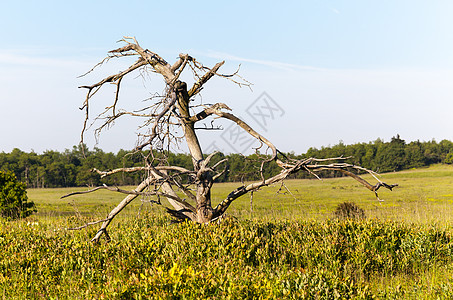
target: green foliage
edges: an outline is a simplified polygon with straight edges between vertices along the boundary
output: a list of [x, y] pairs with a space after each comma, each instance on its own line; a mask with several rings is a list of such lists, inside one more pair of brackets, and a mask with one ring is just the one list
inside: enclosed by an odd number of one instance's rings
[[32, 201], [28, 201], [27, 193], [25, 184], [17, 181], [16, 176], [11, 172], [0, 171], [0, 216], [7, 220], [11, 220], [26, 217], [30, 215], [34, 212], [36, 212], [35, 205]]
[[[37, 188], [50, 187], [96, 186], [104, 183], [110, 185], [137, 185], [147, 175], [143, 173], [119, 173], [101, 179], [97, 173], [90, 172], [94, 168], [101, 170], [108, 170], [125, 167], [144, 166], [143, 156], [137, 154], [132, 155], [122, 149], [116, 154], [105, 152], [97, 148], [90, 150], [83, 144], [61, 153], [54, 151], [46, 151], [42, 154], [26, 153], [16, 148], [10, 153], [0, 153], [0, 170], [12, 170], [20, 180], [26, 183], [27, 187]], [[444, 139], [439, 143], [434, 141], [424, 142], [418, 141], [407, 143], [397, 135], [389, 142], [385, 142], [379, 139], [373, 142], [348, 145], [341, 142], [337, 145], [326, 147], [320, 149], [310, 148], [305, 154], [299, 155], [292, 153], [286, 153], [287, 157], [299, 159], [311, 157], [321, 158], [336, 157], [351, 157], [348, 162], [382, 173], [420, 167], [438, 163], [453, 163], [453, 143]], [[245, 156], [238, 154], [231, 154], [225, 155], [221, 153], [213, 157], [213, 164], [227, 157], [226, 172], [216, 182], [232, 182], [258, 180], [262, 179], [259, 173], [263, 156], [255, 154]], [[164, 158], [160, 152], [154, 154], [156, 164], [167, 164], [181, 166], [188, 169], [193, 169], [191, 156], [187, 154], [166, 153], [168, 157]], [[266, 178], [275, 175], [281, 170], [274, 161], [264, 165], [264, 174]], [[327, 171], [319, 175], [324, 178], [342, 176], [342, 174], [334, 171]], [[297, 179], [312, 178], [307, 172], [299, 172], [290, 176]], [[189, 178], [183, 176], [184, 180]]]
[[419, 295], [445, 295], [453, 291], [448, 282], [431, 286], [426, 281], [418, 285], [418, 290], [414, 291], [411, 285], [401, 287], [389, 286], [379, 290], [373, 287], [373, 278], [385, 276], [420, 276], [424, 271], [451, 265], [453, 261], [453, 245], [450, 231], [433, 227], [372, 220], [364, 221], [350, 221], [244, 222], [228, 220], [221, 224], [200, 225], [189, 223], [168, 226], [168, 219], [142, 215], [142, 219], [125, 221], [112, 231], [113, 242], [93, 245], [86, 237], [96, 230], [70, 232], [60, 229], [67, 227], [64, 220], [48, 222], [42, 221], [24, 221], [13, 223], [0, 222], [0, 245], [3, 254], [0, 258], [0, 292], [4, 298], [38, 298], [44, 295], [48, 298], [119, 299], [359, 299], [386, 298], [393, 299], [400, 294], [415, 299]]
[[451, 153], [448, 153], [445, 159], [445, 163], [448, 164], [453, 164], [453, 152], [449, 152]]

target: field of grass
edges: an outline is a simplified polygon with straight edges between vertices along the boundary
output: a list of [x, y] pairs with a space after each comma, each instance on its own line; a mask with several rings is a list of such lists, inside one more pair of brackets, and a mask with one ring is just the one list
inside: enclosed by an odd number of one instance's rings
[[[325, 220], [333, 217], [333, 212], [338, 204], [347, 201], [352, 201], [365, 210], [368, 217], [389, 220], [423, 223], [436, 223], [442, 226], [453, 225], [453, 166], [447, 165], [437, 165], [432, 167], [394, 173], [382, 174], [382, 180], [388, 183], [399, 183], [398, 187], [391, 191], [381, 188], [379, 194], [382, 202], [377, 201], [373, 193], [354, 180], [348, 177], [342, 178], [318, 180], [289, 180], [285, 181], [286, 188], [279, 185], [270, 186], [254, 193], [252, 211], [249, 194], [244, 196], [233, 203], [227, 213], [240, 219], [254, 219], [267, 221], [278, 220]], [[61, 196], [74, 191], [83, 191], [87, 188], [60, 188], [56, 189], [28, 189], [29, 198], [37, 204], [38, 212], [38, 217], [50, 217], [74, 215], [79, 213], [83, 215], [103, 218], [124, 196], [120, 194], [102, 190], [90, 194], [78, 195], [68, 198], [60, 199]], [[221, 183], [214, 185], [212, 196], [214, 205], [222, 200], [241, 183]], [[150, 210], [158, 212], [162, 209], [136, 199], [125, 211], [124, 215], [136, 215], [142, 205], [141, 211]], [[371, 177], [365, 176], [368, 181], [375, 183]]]
[[[288, 180], [285, 187], [273, 186], [254, 193], [252, 209], [249, 196], [245, 196], [233, 203], [228, 212], [233, 217], [223, 223], [204, 226], [189, 224], [171, 225], [161, 208], [135, 200], [110, 227], [111, 243], [90, 244], [89, 240], [97, 230], [96, 225], [80, 231], [68, 231], [64, 228], [81, 225], [86, 221], [103, 218], [121, 199], [121, 195], [105, 191], [59, 199], [62, 195], [79, 189], [59, 189], [29, 190], [28, 195], [37, 205], [38, 213], [25, 220], [10, 222], [0, 221], [0, 295], [5, 299], [23, 298], [28, 299], [128, 299], [132, 298], [181, 299], [279, 299], [283, 298], [296, 299], [448, 299], [453, 297], [453, 166], [438, 165], [433, 167], [382, 175], [384, 182], [400, 184], [393, 192], [382, 190], [379, 196], [386, 201], [378, 202], [372, 193], [350, 178], [315, 180]], [[337, 204], [351, 200], [366, 211], [367, 219], [358, 221], [337, 221], [333, 214]], [[238, 183], [217, 184], [213, 191], [213, 203], [221, 201]]]

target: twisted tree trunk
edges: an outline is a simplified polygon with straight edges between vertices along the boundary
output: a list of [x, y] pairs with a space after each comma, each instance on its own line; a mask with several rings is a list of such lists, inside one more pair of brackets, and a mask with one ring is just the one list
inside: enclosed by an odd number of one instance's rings
[[[389, 185], [379, 180], [372, 171], [353, 165], [341, 162], [344, 158], [292, 160], [283, 155], [274, 144], [256, 131], [242, 120], [231, 113], [231, 109], [225, 103], [216, 103], [212, 105], [204, 105], [204, 109], [198, 112], [190, 104], [194, 97], [212, 77], [216, 76], [228, 79], [239, 85], [249, 85], [249, 83], [238, 76], [237, 72], [230, 75], [219, 74], [218, 71], [225, 62], [219, 62], [213, 68], [206, 67], [187, 54], [181, 54], [172, 66], [157, 54], [142, 48], [134, 38], [126, 37], [122, 40], [126, 46], [110, 51], [108, 56], [89, 72], [114, 57], [137, 56], [138, 60], [124, 71], [111, 75], [92, 85], [80, 87], [88, 90], [82, 109], [85, 109], [86, 116], [82, 132], [82, 143], [89, 119], [89, 102], [98, 90], [107, 84], [116, 85], [116, 95], [112, 104], [97, 116], [97, 120], [106, 120], [97, 129], [98, 133], [112, 125], [115, 120], [125, 115], [145, 118], [144, 128], [148, 128], [148, 132], [140, 135], [144, 140], [135, 148], [134, 152], [142, 152], [148, 148], [149, 154], [143, 167], [123, 168], [107, 171], [93, 170], [103, 177], [120, 172], [138, 172], [143, 171], [147, 174], [144, 180], [131, 192], [115, 187], [102, 186], [85, 192], [75, 192], [62, 197], [66, 197], [76, 194], [93, 192], [100, 189], [107, 189], [127, 195], [108, 215], [105, 219], [83, 225], [75, 229], [80, 229], [90, 225], [102, 223], [101, 227], [92, 240], [97, 242], [104, 233], [108, 239], [107, 228], [115, 216], [139, 195], [165, 197], [170, 207], [166, 206], [167, 212], [180, 221], [187, 219], [200, 223], [208, 223], [224, 214], [234, 200], [257, 189], [282, 181], [291, 174], [301, 171], [306, 171], [317, 177], [316, 173], [323, 170], [335, 170], [350, 176], [375, 193], [378, 200], [377, 190], [382, 186], [391, 190], [395, 185]], [[246, 185], [242, 185], [229, 193], [216, 207], [212, 207], [211, 198], [211, 191], [214, 182], [225, 170], [218, 170], [226, 163], [225, 159], [211, 165], [211, 161], [216, 152], [204, 156], [196, 131], [196, 123], [212, 117], [226, 119], [235, 123], [262, 144], [260, 148], [267, 147], [273, 154], [269, 157], [263, 157], [260, 171], [262, 180]], [[162, 76], [166, 84], [166, 94], [155, 98], [155, 103], [138, 111], [118, 110], [120, 85], [123, 78], [137, 70], [145, 71], [149, 69]], [[192, 159], [193, 166], [192, 170], [166, 164], [154, 157], [154, 152], [164, 147], [156, 146], [182, 142], [174, 133], [175, 129], [181, 129]], [[180, 76], [188, 65], [198, 79], [189, 90], [186, 82], [179, 80]], [[265, 179], [263, 172], [265, 164], [276, 163], [281, 169], [280, 174]], [[377, 185], [372, 185], [359, 176], [351, 172], [352, 170], [369, 173], [378, 181]], [[189, 177], [189, 182], [181, 182], [181, 174]], [[178, 196], [174, 189], [179, 190], [185, 197]], [[158, 201], [152, 201], [157, 204], [166, 205]], [[147, 159], [151, 154], [152, 160]], [[164, 155], [166, 151], [160, 151]]]

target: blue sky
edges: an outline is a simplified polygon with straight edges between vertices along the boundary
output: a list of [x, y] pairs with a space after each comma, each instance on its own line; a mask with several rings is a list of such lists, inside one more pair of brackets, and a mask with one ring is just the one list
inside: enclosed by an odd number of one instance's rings
[[[336, 144], [341, 140], [346, 143], [367, 142], [380, 138], [387, 140], [398, 133], [406, 140], [453, 139], [453, 17], [453, 1], [314, 1], [223, 1], [157, 2], [151, 1], [3, 1], [0, 16], [1, 39], [0, 45], [0, 151], [8, 152], [16, 147], [26, 151], [64, 150], [78, 143], [84, 114], [78, 110], [85, 95], [76, 86], [90, 84], [109, 71], [117, 71], [126, 65], [113, 65], [85, 78], [76, 78], [105, 56], [108, 50], [118, 47], [117, 40], [126, 35], [136, 37], [141, 44], [172, 62], [180, 52], [187, 52], [208, 65], [225, 59], [224, 72], [232, 71], [241, 63], [241, 74], [254, 84], [253, 92], [224, 81], [214, 81], [204, 90], [203, 99], [208, 102], [224, 102], [256, 128], [260, 128], [246, 112], [264, 91], [283, 109], [284, 115], [272, 120], [262, 132], [284, 151], [304, 152], [309, 148]], [[123, 119], [103, 136], [97, 145], [109, 152], [135, 146], [134, 123]], [[219, 138], [219, 133], [202, 133], [202, 145], [207, 146], [215, 140], [226, 153], [233, 150]], [[127, 102], [140, 95], [143, 84], [137, 79], [125, 95]], [[111, 94], [107, 93], [98, 99], [101, 107]], [[89, 132], [87, 141], [91, 147], [96, 144]], [[148, 88], [157, 87], [152, 83], [146, 83]]]

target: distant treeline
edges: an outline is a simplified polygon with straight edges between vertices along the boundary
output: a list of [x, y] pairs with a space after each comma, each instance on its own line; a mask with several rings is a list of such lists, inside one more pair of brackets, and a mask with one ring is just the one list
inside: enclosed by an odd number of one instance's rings
[[[51, 151], [46, 151], [42, 154], [24, 152], [16, 148], [10, 153], [0, 153], [0, 170], [9, 170], [14, 172], [18, 178], [32, 188], [57, 187], [92, 186], [103, 184], [114, 185], [136, 185], [146, 177], [146, 172], [130, 173], [121, 172], [105, 178], [100, 178], [99, 174], [90, 171], [94, 168], [101, 170], [109, 170], [125, 167], [143, 166], [146, 156], [155, 158], [154, 164], [167, 164], [181, 166], [192, 170], [192, 160], [188, 154], [176, 153], [169, 153], [165, 159], [159, 158], [159, 154], [149, 155], [149, 153], [139, 154], [131, 154], [127, 151], [121, 150], [117, 153], [107, 153], [97, 148], [90, 150], [84, 145], [79, 145], [63, 152]], [[320, 158], [337, 157], [349, 157], [348, 162], [382, 173], [420, 167], [440, 163], [453, 164], [453, 142], [447, 140], [423, 142], [417, 141], [407, 143], [397, 135], [389, 143], [379, 139], [373, 142], [347, 145], [341, 142], [333, 146], [318, 148], [310, 148], [305, 154], [285, 153], [288, 158], [300, 159], [312, 157]], [[217, 180], [222, 182], [229, 181], [240, 181], [257, 180], [261, 179], [259, 172], [261, 159], [255, 154], [244, 157], [239, 154], [231, 154], [225, 155], [220, 153], [214, 157], [213, 163], [224, 158], [228, 158], [224, 174]], [[279, 173], [279, 168], [275, 163], [265, 164], [264, 175], [269, 176]], [[300, 172], [291, 178], [311, 178], [310, 174]], [[330, 172], [321, 175], [325, 177], [341, 176], [341, 175]]]

